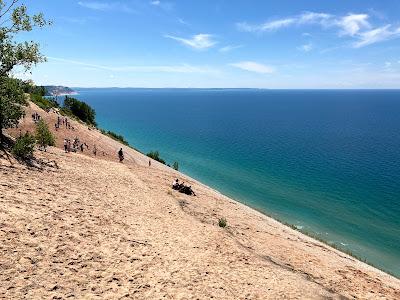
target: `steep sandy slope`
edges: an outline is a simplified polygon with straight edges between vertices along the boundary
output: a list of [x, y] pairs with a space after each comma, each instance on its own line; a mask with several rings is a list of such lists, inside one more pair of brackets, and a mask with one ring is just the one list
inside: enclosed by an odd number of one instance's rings
[[[22, 165], [3, 154], [0, 160], [0, 298], [99, 298], [117, 299], [123, 297], [141, 299], [236, 299], [325, 298], [400, 299], [400, 284], [398, 280], [281, 224], [221, 195], [213, 190], [162, 165], [155, 163], [149, 168], [147, 158], [133, 150], [126, 150], [129, 159], [123, 164], [116, 162], [115, 151], [121, 147], [118, 143], [73, 121], [74, 131], [61, 130], [56, 132], [60, 146], [65, 135], [76, 135], [90, 145], [101, 140], [102, 150], [109, 155], [94, 158], [91, 151], [67, 154], [54, 147], [46, 153], [37, 151], [36, 156], [41, 159], [40, 168]], [[190, 197], [171, 190], [169, 185], [177, 176], [192, 184], [198, 196]], [[49, 122], [54, 122], [57, 114], [47, 114], [32, 105], [28, 113], [36, 110]], [[33, 130], [29, 114], [20, 128], [24, 130]], [[229, 227], [222, 229], [217, 225], [219, 217], [227, 217]], [[10, 132], [18, 135], [18, 129]]]

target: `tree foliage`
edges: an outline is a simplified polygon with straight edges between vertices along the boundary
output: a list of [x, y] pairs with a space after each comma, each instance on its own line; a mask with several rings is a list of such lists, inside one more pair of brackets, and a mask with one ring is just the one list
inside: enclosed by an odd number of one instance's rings
[[159, 152], [157, 151], [152, 151], [148, 153], [147, 152], [147, 156], [163, 164], [166, 164], [165, 160], [163, 160], [160, 156]]
[[64, 109], [69, 110], [71, 113], [82, 121], [88, 124], [92, 125], [96, 125], [95, 118], [95, 110], [87, 104], [84, 102], [80, 101], [77, 99], [67, 96], [66, 95], [64, 102]]
[[13, 147], [12, 152], [14, 156], [20, 159], [27, 159], [32, 158], [35, 145], [35, 138], [32, 134], [27, 133], [18, 138], [17, 139]]
[[45, 57], [40, 53], [38, 43], [31, 41], [16, 42], [16, 37], [19, 33], [32, 31], [35, 28], [40, 28], [50, 24], [50, 22], [46, 21], [42, 13], [31, 15], [28, 14], [28, 10], [25, 4], [21, 3], [21, 0], [0, 0], [0, 76], [9, 76], [11, 71], [17, 66], [23, 67], [26, 71], [38, 63], [45, 61]]
[[39, 146], [46, 151], [46, 147], [49, 146], [54, 146], [55, 144], [55, 138], [51, 131], [50, 131], [48, 126], [42, 119], [37, 123], [36, 128], [36, 140]]
[[0, 137], [2, 137], [1, 130], [5, 128], [11, 127], [16, 125], [21, 117], [24, 116], [24, 112], [23, 105], [26, 105], [26, 99], [24, 94], [17, 80], [6, 77], [0, 77]]
[[23, 115], [23, 110], [22, 105], [26, 105], [26, 101], [24, 97], [24, 92], [19, 81], [11, 78], [12, 72], [18, 67], [23, 68], [25, 72], [38, 63], [45, 61], [44, 56], [40, 53], [38, 44], [32, 41], [17, 41], [18, 34], [31, 31], [35, 28], [40, 28], [50, 24], [49, 22], [45, 20], [42, 14], [29, 15], [27, 8], [20, 0], [0, 0], [0, 140], [2, 137], [2, 129], [16, 125], [18, 121]]

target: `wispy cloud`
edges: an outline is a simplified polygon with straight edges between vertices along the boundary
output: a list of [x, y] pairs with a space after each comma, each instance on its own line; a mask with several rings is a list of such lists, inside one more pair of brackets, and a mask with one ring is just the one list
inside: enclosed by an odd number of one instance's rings
[[99, 11], [117, 11], [129, 13], [137, 13], [134, 9], [127, 5], [123, 3], [119, 2], [109, 2], [89, 1], [79, 1], [78, 4], [79, 5], [86, 8]]
[[384, 26], [367, 31], [360, 33], [357, 37], [359, 40], [353, 44], [354, 49], [355, 48], [359, 48], [379, 42], [391, 39], [400, 37], [400, 27], [394, 29], [393, 30], [391, 25], [390, 24]]
[[270, 74], [275, 72], [275, 70], [273, 67], [259, 63], [251, 61], [241, 61], [243, 62], [232, 63], [228, 65], [244, 70], [251, 72], [253, 72], [263, 74]]
[[195, 49], [199, 50], [211, 48], [218, 43], [213, 39], [213, 35], [209, 34], [198, 34], [196, 35], [195, 35], [190, 38], [183, 38], [170, 35], [165, 35], [164, 37], [171, 39], [172, 39], [192, 48]]
[[224, 53], [232, 51], [236, 49], [242, 48], [244, 46], [242, 45], [230, 45], [223, 47], [218, 50], [220, 52]]
[[306, 44], [305, 44], [298, 47], [297, 49], [304, 52], [311, 52], [309, 51], [313, 50], [313, 45], [310, 43]]
[[357, 34], [363, 29], [367, 29], [371, 27], [370, 23], [368, 21], [369, 16], [365, 14], [350, 14], [346, 16], [339, 19], [335, 21], [337, 26], [341, 28], [341, 30], [340, 34], [342, 35], [346, 35], [353, 36]]
[[316, 23], [323, 24], [329, 19], [333, 17], [329, 14], [321, 13], [307, 12], [297, 16], [269, 21], [261, 24], [249, 24], [245, 22], [236, 23], [238, 30], [246, 32], [269, 32], [274, 31], [296, 25], [307, 24], [314, 24]]
[[308, 25], [312, 24], [321, 26], [323, 28], [335, 28], [338, 30], [337, 34], [342, 37], [347, 36], [359, 40], [351, 45], [355, 48], [360, 48], [375, 43], [398, 37], [400, 36], [400, 27], [394, 29], [390, 24], [374, 28], [369, 21], [369, 14], [355, 14], [351, 13], [344, 16], [338, 16], [326, 13], [306, 12], [299, 15], [270, 21], [260, 24], [249, 24], [245, 22], [237, 23], [236, 25], [238, 30], [246, 32], [253, 32], [258, 33], [269, 32], [273, 32], [281, 29], [295, 26]]
[[151, 73], [217, 73], [218, 70], [205, 66], [194, 66], [189, 64], [173, 65], [154, 65], [146, 66], [142, 65], [136, 66], [125, 66], [121, 67], [117, 66], [110, 66], [88, 63], [80, 61], [61, 58], [55, 57], [46, 57], [51, 61], [55, 61], [70, 64], [81, 66], [87, 69], [98, 70], [103, 70], [113, 72], [128, 72]]
[[172, 11], [174, 8], [174, 4], [171, 2], [156, 0], [152, 0], [154, 1], [150, 1], [150, 4], [154, 6], [158, 7], [166, 11]]

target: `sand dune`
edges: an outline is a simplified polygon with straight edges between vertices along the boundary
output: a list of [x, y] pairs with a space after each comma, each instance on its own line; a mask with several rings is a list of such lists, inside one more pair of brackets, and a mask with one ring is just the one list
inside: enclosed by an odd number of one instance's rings
[[[51, 148], [46, 152], [35, 151], [40, 163], [35, 167], [23, 166], [3, 153], [0, 160], [0, 297], [10, 299], [24, 298], [29, 299], [44, 298], [65, 299], [69, 298], [110, 299], [128, 298], [141, 299], [336, 299], [354, 298], [367, 299], [400, 299], [400, 280], [395, 278], [285, 226], [276, 221], [226, 197], [196, 181], [155, 162], [148, 168], [148, 158], [132, 149], [124, 148], [127, 159], [123, 164], [117, 162], [116, 151], [121, 147], [119, 143], [73, 120], [74, 130], [62, 129], [56, 132], [58, 148]], [[95, 144], [99, 150], [96, 158], [90, 149], [80, 153], [64, 153], [60, 148], [64, 137], [74, 138], [76, 136], [91, 147]], [[34, 130], [30, 116], [33, 111], [39, 112], [53, 128], [57, 115], [53, 113], [45, 113], [32, 103], [19, 129], [9, 130], [12, 135], [18, 135], [19, 131]], [[176, 176], [191, 183], [198, 196], [192, 197], [170, 190], [170, 184]], [[220, 228], [217, 221], [221, 216], [228, 220], [228, 228]]]

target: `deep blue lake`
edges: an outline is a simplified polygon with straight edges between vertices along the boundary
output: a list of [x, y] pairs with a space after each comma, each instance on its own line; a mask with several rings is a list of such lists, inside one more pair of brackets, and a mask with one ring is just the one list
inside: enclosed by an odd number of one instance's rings
[[99, 127], [124, 135], [131, 145], [145, 153], [156, 149], [168, 163], [179, 162], [180, 170], [227, 195], [278, 219], [296, 226], [303, 231], [317, 236], [323, 240], [350, 251], [371, 263], [400, 277], [400, 90], [281, 90], [129, 89], [79, 89], [77, 98], [84, 100], [96, 109]]

